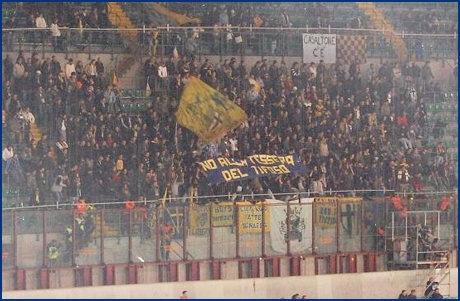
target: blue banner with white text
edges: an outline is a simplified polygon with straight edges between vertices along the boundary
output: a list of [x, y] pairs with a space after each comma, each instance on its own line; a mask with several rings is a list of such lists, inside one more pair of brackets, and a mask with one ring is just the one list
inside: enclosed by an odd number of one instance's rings
[[208, 179], [211, 184], [215, 184], [225, 182], [229, 182], [237, 180], [244, 180], [273, 175], [280, 175], [292, 173], [307, 173], [308, 169], [303, 165], [296, 154], [279, 156], [275, 155], [258, 154], [249, 156], [243, 159], [237, 160], [225, 157], [219, 157], [206, 160], [199, 162], [202, 169], [206, 174]]

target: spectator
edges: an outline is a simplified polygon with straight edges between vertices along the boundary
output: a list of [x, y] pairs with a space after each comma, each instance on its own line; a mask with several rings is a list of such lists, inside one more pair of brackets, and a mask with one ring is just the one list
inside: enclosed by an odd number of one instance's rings
[[7, 162], [11, 159], [13, 158], [14, 154], [14, 150], [12, 145], [8, 145], [2, 152], [2, 157], [3, 161]]
[[104, 80], [105, 76], [105, 67], [100, 57], [98, 57], [96, 63], [95, 62], [96, 67], [97, 77], [97, 86], [102, 87], [103, 85]]
[[436, 288], [430, 298], [431, 299], [443, 299], [443, 295], [440, 293], [440, 289], [438, 288]]
[[58, 19], [54, 19], [54, 20], [51, 25], [51, 32], [54, 52], [63, 51], [64, 51], [63, 45], [62, 44], [63, 40], [62, 39], [61, 34], [58, 23]]
[[[371, 85], [361, 89], [352, 84], [343, 64], [325, 66], [320, 62], [314, 71], [315, 62], [301, 66], [295, 61], [289, 73], [272, 60], [263, 59], [252, 66], [238, 65], [232, 58], [220, 66], [206, 59], [203, 63], [183, 57], [176, 65], [172, 57], [165, 63], [152, 58], [146, 63], [146, 75], [154, 77], [152, 85], [167, 95], [156, 98], [145, 113], [131, 114], [122, 110], [118, 87], [101, 89], [99, 84], [94, 82], [94, 65], [98, 76], [98, 59], [89, 63], [78, 79], [72, 69], [68, 78], [69, 60], [61, 74], [60, 62], [54, 56], [42, 62], [35, 54], [26, 67], [23, 63], [25, 55], [20, 55], [13, 67], [11, 82], [4, 81], [8, 104], [5, 108], [6, 118], [7, 136], [15, 142], [24, 141], [23, 123], [16, 113], [22, 111], [23, 117], [27, 107], [49, 136], [38, 143], [36, 152], [40, 154], [39, 169], [44, 165], [46, 173], [53, 175], [59, 166], [67, 170], [77, 162], [93, 162], [88, 164], [79, 163], [72, 173], [79, 174], [81, 194], [99, 196], [128, 194], [134, 197], [158, 198], [168, 186], [174, 186], [174, 194], [179, 197], [191, 189], [198, 189], [200, 195], [213, 193], [191, 163], [195, 162], [201, 154], [195, 137], [181, 127], [175, 128], [174, 112], [190, 74], [200, 75], [203, 80], [243, 107], [249, 116], [246, 124], [224, 137], [222, 145], [212, 145], [205, 148], [209, 154], [242, 157], [257, 153], [298, 153], [315, 175], [302, 177], [303, 187], [321, 195], [325, 188], [351, 191], [369, 186], [396, 190], [399, 184], [421, 187], [425, 184], [420, 171], [431, 170], [431, 166], [448, 169], [445, 149], [439, 148], [440, 157], [431, 158], [425, 149], [417, 160], [414, 154], [421, 143], [416, 136], [424, 131], [426, 115], [422, 98], [418, 96], [408, 103], [399, 100], [407, 95], [406, 86], [392, 86], [390, 65], [386, 64], [373, 76]], [[275, 192], [286, 192], [293, 186], [298, 187], [293, 175], [285, 175], [276, 179], [267, 178], [267, 185]], [[62, 140], [69, 148], [57, 149], [55, 156], [48, 146]], [[77, 187], [74, 175], [69, 175], [69, 189], [75, 195]], [[382, 166], [381, 175], [369, 174], [369, 166]], [[441, 171], [428, 179], [442, 183]], [[116, 170], [119, 155], [123, 155], [123, 168]], [[171, 170], [183, 170], [183, 175], [173, 177]], [[28, 86], [23, 74], [32, 81], [33, 85]], [[408, 164], [407, 170], [402, 171], [402, 164]], [[145, 178], [140, 186], [135, 180]], [[21, 165], [28, 166], [29, 162], [22, 160]], [[141, 160], [145, 167], [137, 169]], [[422, 166], [416, 165], [416, 160], [422, 161]], [[149, 172], [155, 168], [154, 176]], [[135, 171], [140, 175], [132, 176]]]
[[[13, 49], [16, 37], [16, 32], [13, 30], [11, 30], [6, 32], [6, 50], [9, 51], [13, 51]], [[15, 16], [12, 16], [11, 18], [7, 20], [4, 24], [4, 28], [7, 29], [13, 29], [19, 26]]]
[[35, 20], [35, 27], [38, 29], [37, 34], [40, 38], [39, 42], [42, 43], [44, 43], [45, 35], [45, 29], [47, 28], [47, 24], [44, 18], [42, 13], [38, 13], [37, 16], [37, 18]]
[[64, 179], [62, 175], [57, 175], [52, 185], [51, 190], [55, 198], [57, 204], [62, 203], [63, 199], [64, 201], [63, 188], [66, 187], [68, 186], [64, 183]]
[[431, 69], [430, 62], [431, 61], [426, 61], [424, 66], [422, 67], [421, 72], [421, 77], [423, 81], [425, 88], [430, 80], [435, 78], [434, 77], [434, 76]]
[[412, 289], [410, 294], [406, 296], [408, 297], [405, 299], [417, 299], [416, 292], [416, 290], [414, 289]]
[[403, 289], [400, 294], [399, 293], [398, 299], [407, 299], [407, 294], [406, 290]]
[[180, 297], [180, 299], [189, 299], [188, 295], [186, 294], [189, 292], [185, 291], [182, 291], [182, 293]]

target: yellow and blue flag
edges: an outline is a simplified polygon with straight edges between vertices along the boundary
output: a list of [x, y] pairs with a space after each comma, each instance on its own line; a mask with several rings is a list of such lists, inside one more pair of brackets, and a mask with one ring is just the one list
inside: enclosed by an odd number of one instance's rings
[[190, 77], [189, 82], [184, 91], [176, 114], [177, 122], [181, 125], [187, 128], [196, 134], [206, 144], [219, 139], [227, 133], [237, 127], [247, 119], [247, 115], [242, 109], [213, 88], [206, 84], [196, 77]]

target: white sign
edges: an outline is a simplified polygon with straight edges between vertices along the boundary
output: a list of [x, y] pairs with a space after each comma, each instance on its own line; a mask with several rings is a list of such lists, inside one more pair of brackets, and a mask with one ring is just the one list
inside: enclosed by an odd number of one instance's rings
[[336, 45], [337, 43], [336, 34], [311, 34], [305, 33], [302, 35], [303, 41], [303, 62], [306, 63], [314, 62], [317, 63], [321, 60], [323, 60], [325, 64], [336, 63]]

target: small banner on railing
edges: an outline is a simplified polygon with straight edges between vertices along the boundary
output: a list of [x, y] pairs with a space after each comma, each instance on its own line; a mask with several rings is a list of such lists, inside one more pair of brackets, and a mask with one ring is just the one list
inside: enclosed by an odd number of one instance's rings
[[235, 211], [233, 202], [223, 202], [216, 205], [212, 205], [211, 214], [212, 226], [215, 227], [222, 227], [233, 226], [234, 224], [234, 213]]
[[312, 248], [312, 208], [313, 198], [302, 198], [301, 201], [297, 200], [286, 202], [275, 200], [269, 200], [267, 201], [270, 206], [271, 226], [270, 237], [272, 249], [276, 252], [283, 253], [287, 253], [287, 244], [289, 241], [290, 251], [293, 252], [305, 252]]
[[316, 208], [316, 225], [321, 228], [336, 228], [337, 224], [337, 203], [339, 198], [335, 197], [322, 197], [318, 198], [315, 198]]
[[270, 231], [270, 208], [265, 201], [263, 202], [259, 202], [255, 205], [249, 202], [238, 202], [238, 215], [239, 225], [238, 229], [240, 234], [253, 234], [262, 233], [262, 229], [265, 233]]
[[210, 232], [210, 213], [209, 206], [194, 206], [190, 208], [190, 235], [195, 236], [208, 236]]
[[350, 226], [346, 229], [351, 229], [351, 222], [356, 227], [357, 219], [358, 221], [359, 213], [357, 207], [355, 204], [361, 201], [362, 199], [358, 197], [319, 197], [315, 198], [316, 208], [316, 226], [323, 228], [335, 228], [337, 225], [337, 219], [338, 207], [340, 203], [340, 217], [347, 219], [346, 224]]

